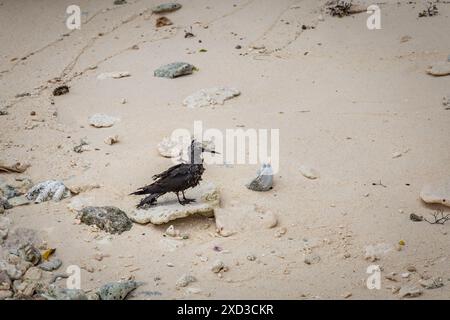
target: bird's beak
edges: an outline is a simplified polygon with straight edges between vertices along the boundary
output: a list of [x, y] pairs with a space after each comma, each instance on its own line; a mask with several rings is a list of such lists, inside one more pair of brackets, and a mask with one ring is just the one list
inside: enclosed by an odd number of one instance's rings
[[220, 153], [210, 149], [206, 148], [202, 148], [202, 152], [208, 152], [214, 154], [220, 154]]

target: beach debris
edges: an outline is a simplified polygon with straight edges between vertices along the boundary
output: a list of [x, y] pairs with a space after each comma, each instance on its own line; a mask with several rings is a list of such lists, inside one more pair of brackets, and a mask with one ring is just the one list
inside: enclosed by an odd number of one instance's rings
[[447, 62], [440, 62], [430, 66], [428, 68], [426, 71], [428, 74], [435, 76], [445, 76], [450, 75], [450, 62], [446, 61]]
[[56, 249], [54, 248], [50, 248], [46, 250], [42, 253], [42, 258], [43, 260], [48, 261], [51, 256], [55, 253]]
[[173, 139], [166, 137], [162, 139], [162, 141], [158, 143], [157, 148], [158, 151], [161, 156], [168, 158], [175, 158], [180, 156], [182, 152], [183, 148], [183, 144], [178, 140]]
[[136, 289], [139, 285], [139, 283], [133, 280], [129, 280], [125, 281], [114, 282], [108, 283], [102, 286], [97, 292], [101, 300], [124, 300], [128, 295], [132, 291]]
[[420, 196], [423, 201], [427, 203], [435, 203], [450, 207], [450, 180], [448, 181], [442, 181], [424, 185], [420, 193]]
[[442, 210], [438, 210], [432, 214], [433, 218], [434, 218], [433, 220], [423, 219], [424, 220], [429, 223], [432, 224], [444, 224], [448, 221], [450, 220], [450, 214], [444, 214], [444, 211]]
[[7, 108], [9, 107], [5, 106], [0, 106], [0, 116], [8, 115], [8, 111]]
[[450, 110], [450, 94], [448, 95], [443, 97], [443, 99], [442, 103], [446, 110]]
[[413, 285], [404, 285], [406, 286], [402, 286], [399, 291], [398, 294], [401, 298], [412, 298], [419, 297], [423, 292], [421, 289]]
[[114, 0], [113, 4], [116, 5], [122, 5], [127, 3], [127, 1], [125, 0]]
[[253, 254], [248, 254], [250, 255], [246, 255], [248, 256], [246, 257], [248, 261], [254, 261], [258, 258]]
[[225, 272], [228, 271], [228, 267], [224, 264], [224, 262], [220, 260], [216, 260], [212, 265], [211, 267], [211, 271], [215, 273]]
[[112, 136], [108, 136], [104, 141], [104, 143], [108, 145], [112, 145], [118, 143], [119, 141], [119, 136], [117, 135], [110, 135]]
[[41, 260], [41, 254], [39, 250], [32, 244], [31, 243], [28, 243], [21, 245], [18, 250], [18, 253], [19, 257], [25, 261], [32, 263], [32, 265], [37, 265]]
[[171, 225], [166, 229], [165, 234], [172, 237], [176, 237], [179, 236], [179, 230], [176, 230], [173, 225]]
[[354, 14], [365, 12], [367, 11], [367, 9], [360, 5], [352, 4], [352, 1], [335, 0], [331, 0], [326, 3], [326, 9], [328, 13], [332, 16], [336, 16], [340, 18]]
[[410, 220], [416, 222], [424, 221], [423, 220], [423, 216], [420, 216], [414, 213], [411, 213], [410, 216]]
[[97, 207], [90, 206], [84, 208], [81, 210], [80, 221], [87, 225], [95, 225], [99, 228], [103, 230], [112, 234], [121, 234], [122, 232], [130, 230], [132, 226], [132, 222], [125, 213], [121, 210], [115, 207], [111, 206]]
[[34, 203], [39, 203], [50, 200], [50, 199], [57, 202], [64, 198], [69, 197], [71, 194], [62, 181], [54, 180], [48, 180], [37, 184], [34, 186], [27, 192], [26, 197], [29, 201], [34, 201]]
[[186, 75], [192, 74], [192, 73], [195, 69], [195, 67], [191, 64], [183, 62], [174, 62], [160, 67], [154, 71], [154, 76], [159, 77], [170, 78], [174, 78]]
[[178, 203], [176, 196], [170, 194], [166, 194], [160, 197], [157, 201], [162, 205], [155, 206], [151, 206], [147, 209], [138, 209], [129, 214], [128, 215], [131, 220], [137, 223], [142, 224], [152, 223], [157, 225], [166, 223], [170, 221], [194, 215], [199, 215], [207, 217], [214, 217], [214, 209], [218, 207], [220, 203], [220, 193], [218, 188], [211, 182], [203, 182], [189, 191], [189, 197], [196, 199], [196, 201], [183, 206]]
[[56, 258], [55, 258], [48, 261], [46, 261], [38, 265], [39, 268], [45, 271], [52, 271], [56, 270], [62, 265], [62, 261], [60, 259]]
[[69, 87], [66, 85], [61, 85], [63, 86], [59, 86], [53, 90], [53, 96], [59, 96], [69, 93]]
[[48, 291], [44, 294], [42, 294], [42, 296], [49, 300], [88, 300], [88, 297], [84, 291], [80, 289], [70, 289], [57, 287], [56, 285], [52, 284], [48, 287]]
[[314, 253], [305, 253], [304, 256], [303, 260], [305, 264], [310, 265], [319, 263], [321, 259], [320, 256]]
[[75, 146], [74, 145], [73, 151], [77, 153], [81, 153], [87, 151], [91, 150], [90, 149], [88, 141], [85, 139], [81, 139], [79, 144]]
[[247, 188], [254, 191], [267, 191], [273, 188], [273, 171], [271, 165], [267, 163], [264, 163], [260, 169], [258, 169], [257, 173], [257, 177], [252, 180], [251, 182], [246, 185]]
[[438, 278], [434, 278], [424, 279], [419, 280], [419, 284], [426, 289], [436, 289], [444, 286], [443, 279], [439, 277]]
[[24, 164], [19, 162], [13, 163], [15, 164], [8, 165], [4, 163], [0, 162], [0, 172], [13, 173], [22, 173], [26, 171], [30, 166], [30, 164]]
[[190, 30], [188, 31], [184, 30], [184, 38], [188, 38], [195, 37], [195, 36], [192, 31], [192, 26], [190, 26]]
[[119, 122], [119, 118], [118, 118], [104, 114], [99, 113], [92, 115], [89, 119], [89, 124], [94, 127], [99, 128], [104, 128], [113, 126], [118, 120]]
[[420, 12], [419, 11], [418, 17], [430, 17], [435, 16], [439, 14], [439, 11], [436, 4], [435, 3], [430, 1], [429, 3], [428, 1], [427, 7], [426, 9]]
[[202, 89], [185, 98], [182, 104], [190, 108], [196, 108], [203, 107], [211, 105], [216, 105], [218, 104], [223, 105], [225, 101], [240, 95], [240, 91], [234, 88], [230, 87], [211, 87], [213, 88]]
[[131, 76], [130, 72], [126, 71], [117, 71], [113, 72], [108, 72], [99, 74], [97, 77], [98, 80], [113, 79], [118, 79]]
[[157, 18], [156, 23], [156, 27], [158, 28], [171, 25], [174, 23], [171, 20], [166, 17], [162, 16], [162, 17]]
[[391, 244], [383, 243], [373, 245], [369, 245], [365, 247], [365, 259], [374, 262], [380, 259], [380, 258], [388, 253], [393, 250], [393, 246]]
[[194, 276], [187, 274], [183, 274], [176, 282], [176, 287], [178, 288], [185, 287], [192, 283], [197, 281], [197, 280]]
[[170, 3], [165, 3], [158, 5], [153, 8], [152, 7], [152, 12], [157, 14], [162, 13], [172, 12], [177, 10], [181, 8], [182, 6], [181, 4], [172, 2], [168, 2]]
[[299, 168], [301, 174], [305, 177], [312, 180], [316, 179], [319, 177], [319, 173], [313, 168], [303, 165]]

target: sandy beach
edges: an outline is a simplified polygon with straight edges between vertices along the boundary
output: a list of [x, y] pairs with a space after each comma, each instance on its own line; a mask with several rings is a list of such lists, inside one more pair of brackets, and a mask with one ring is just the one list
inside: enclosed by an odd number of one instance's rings
[[[450, 76], [427, 75], [428, 67], [450, 60], [449, 26], [450, 2], [437, 1], [438, 15], [418, 17], [427, 7], [426, 1], [353, 1], [365, 9], [374, 3], [380, 7], [381, 29], [369, 30], [366, 11], [338, 18], [329, 14], [324, 0], [238, 0], [234, 1], [180, 0], [181, 9], [159, 15], [151, 11], [160, 2], [153, 0], [129, 0], [118, 6], [111, 0], [86, 1], [60, 0], [0, 0], [0, 106], [6, 113], [0, 116], [0, 163], [10, 165], [18, 162], [31, 165], [22, 173], [0, 172], [0, 183], [16, 185], [29, 178], [33, 184], [54, 179], [67, 185], [97, 186], [58, 201], [32, 203], [3, 210], [0, 219], [10, 219], [9, 234], [18, 228], [34, 229], [46, 244], [38, 249], [57, 248], [53, 255], [63, 262], [58, 271], [44, 272], [43, 278], [66, 271], [68, 265], [81, 267], [81, 289], [89, 292], [108, 282], [132, 279], [143, 283], [127, 299], [450, 299], [450, 222], [439, 224], [411, 220], [411, 213], [431, 221], [434, 213], [450, 214], [449, 206], [425, 203], [420, 195], [424, 185], [450, 183], [450, 112], [443, 104], [443, 98], [450, 95]], [[201, 121], [205, 129], [279, 129], [279, 170], [273, 175], [273, 189], [260, 193], [245, 188], [261, 164], [205, 164], [204, 181], [214, 183], [220, 192], [220, 206], [214, 209], [214, 217], [191, 216], [160, 225], [133, 223], [131, 229], [117, 235], [83, 224], [70, 205], [77, 198], [93, 206], [115, 206], [129, 215], [142, 197], [128, 194], [153, 181], [151, 177], [174, 164], [159, 154], [156, 145], [178, 128], [193, 130], [194, 121]], [[219, 86], [237, 87], [241, 94], [220, 104], [198, 108], [184, 107], [183, 99], [201, 89]], [[172, 79], [153, 76], [155, 69], [178, 60], [196, 66], [194, 73]], [[67, 29], [67, 7], [74, 4], [81, 8], [81, 29]], [[96, 128], [89, 124], [90, 116], [100, 113], [120, 119], [108, 128]], [[369, 266], [379, 267], [380, 288], [368, 288]], [[100, 80], [99, 74], [127, 71], [130, 76]], [[186, 273], [197, 280], [181, 288], [176, 281]], [[303, 175], [300, 167], [313, 168], [318, 177], [312, 180]], [[172, 224], [185, 238], [167, 236], [166, 229]], [[156, 28], [156, 19], [164, 15], [173, 24]], [[54, 97], [53, 89], [66, 84], [70, 92]], [[217, 259], [227, 267], [217, 272], [210, 270]], [[441, 284], [430, 290], [425, 283], [438, 278]], [[88, 144], [80, 153], [73, 150], [82, 139]], [[103, 140], [117, 134], [118, 142], [109, 146]], [[64, 287], [67, 279], [59, 279], [55, 283]]]

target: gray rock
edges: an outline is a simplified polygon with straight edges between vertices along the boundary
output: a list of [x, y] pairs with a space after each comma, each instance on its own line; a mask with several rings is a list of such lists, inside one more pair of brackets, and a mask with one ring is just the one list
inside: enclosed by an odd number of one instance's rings
[[39, 268], [45, 271], [52, 271], [56, 270], [62, 265], [62, 261], [60, 259], [56, 258], [55, 258], [48, 261], [46, 261], [38, 265]]
[[127, 3], [126, 0], [114, 0], [113, 4], [116, 5], [122, 5]]
[[435, 76], [443, 76], [450, 75], [450, 62], [448, 61], [444, 62], [440, 62], [433, 65], [429, 67], [426, 71], [429, 74]]
[[54, 285], [50, 285], [47, 293], [43, 295], [43, 296], [49, 300], [88, 300], [88, 298], [86, 294], [83, 290], [77, 289], [72, 289], [60, 288]]
[[450, 181], [445, 181], [437, 182], [430, 184], [424, 186], [420, 192], [420, 196], [423, 201], [427, 203], [436, 203], [441, 204], [445, 206], [450, 206]]
[[26, 196], [22, 195], [20, 196], [14, 197], [8, 200], [9, 204], [13, 207], [21, 206], [30, 204], [31, 203], [30, 200], [28, 200]]
[[38, 184], [34, 186], [27, 192], [26, 196], [28, 200], [32, 200], [36, 203], [40, 203], [48, 200], [59, 201], [62, 199], [70, 196], [70, 191], [66, 187], [62, 181], [52, 180], [48, 180]]
[[[7, 217], [1, 217], [0, 215], [0, 239], [5, 239], [9, 231], [9, 228], [12, 222], [10, 221], [12, 220]], [[4, 235], [3, 237], [2, 234]], [[3, 233], [1, 232], [3, 231]]]
[[195, 68], [194, 66], [188, 63], [182, 62], [175, 62], [162, 66], [154, 71], [154, 76], [158, 77], [173, 78], [174, 78], [185, 75], [192, 74]]
[[3, 182], [1, 183], [0, 184], [0, 197], [2, 197], [8, 199], [12, 198], [21, 194], [17, 191], [15, 187], [9, 184]]
[[155, 224], [163, 224], [176, 219], [187, 217], [193, 215], [199, 215], [207, 217], [214, 217], [214, 209], [218, 207], [220, 203], [220, 193], [217, 187], [213, 183], [207, 182], [203, 182], [196, 187], [186, 192], [188, 197], [196, 199], [196, 201], [183, 206], [178, 203], [175, 195], [171, 194], [167, 194], [159, 198], [157, 205], [152, 206], [145, 210], [142, 209], [134, 210], [129, 216], [131, 220], [137, 223], [144, 224], [150, 223]]
[[421, 289], [416, 287], [412, 285], [405, 285], [400, 288], [399, 293], [398, 293], [401, 298], [412, 298], [419, 297], [423, 292]]
[[225, 101], [240, 95], [240, 91], [234, 88], [228, 87], [214, 87], [212, 88], [202, 89], [196, 92], [184, 99], [183, 104], [184, 105], [190, 108], [196, 108], [203, 107], [211, 105], [216, 105], [218, 104], [223, 105]]
[[7, 107], [0, 107], [0, 116], [7, 115], [8, 115], [8, 112]]
[[423, 287], [427, 289], [434, 289], [439, 288], [444, 286], [443, 279], [441, 278], [431, 278], [429, 279], [421, 279], [419, 282], [419, 284]]
[[189, 284], [197, 281], [197, 280], [194, 276], [187, 274], [185, 274], [179, 278], [176, 283], [176, 287], [179, 288], [188, 286]]
[[0, 290], [0, 300], [4, 300], [12, 297], [13, 296], [13, 292], [9, 290]]
[[8, 290], [10, 289], [12, 284], [11, 280], [6, 271], [2, 270], [0, 270], [0, 290]]
[[90, 225], [95, 225], [99, 228], [107, 232], [114, 234], [121, 234], [122, 232], [130, 230], [132, 226], [132, 222], [125, 213], [121, 210], [115, 207], [110, 206], [100, 207], [96, 207], [90, 206], [81, 210], [81, 214], [80, 218], [81, 222]]
[[153, 13], [165, 13], [175, 11], [181, 8], [183, 6], [181, 5], [182, 4], [170, 2], [172, 3], [164, 3], [154, 7], [152, 10]]
[[246, 185], [247, 188], [254, 191], [267, 191], [273, 188], [273, 171], [270, 164], [263, 164], [261, 168], [257, 171], [257, 177], [252, 180], [251, 182]]
[[136, 281], [132, 280], [127, 281], [114, 282], [103, 285], [97, 292], [101, 300], [124, 300], [130, 292], [136, 289], [140, 285]]

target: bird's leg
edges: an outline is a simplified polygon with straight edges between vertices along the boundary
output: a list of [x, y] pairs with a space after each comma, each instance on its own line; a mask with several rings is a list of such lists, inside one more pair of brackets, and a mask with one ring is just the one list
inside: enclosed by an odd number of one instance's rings
[[179, 196], [179, 192], [176, 192], [177, 198], [179, 203], [184, 206], [185, 204], [185, 202], [180, 200]]
[[195, 199], [190, 199], [185, 197], [184, 190], [182, 192], [184, 203], [188, 203], [195, 202]]

